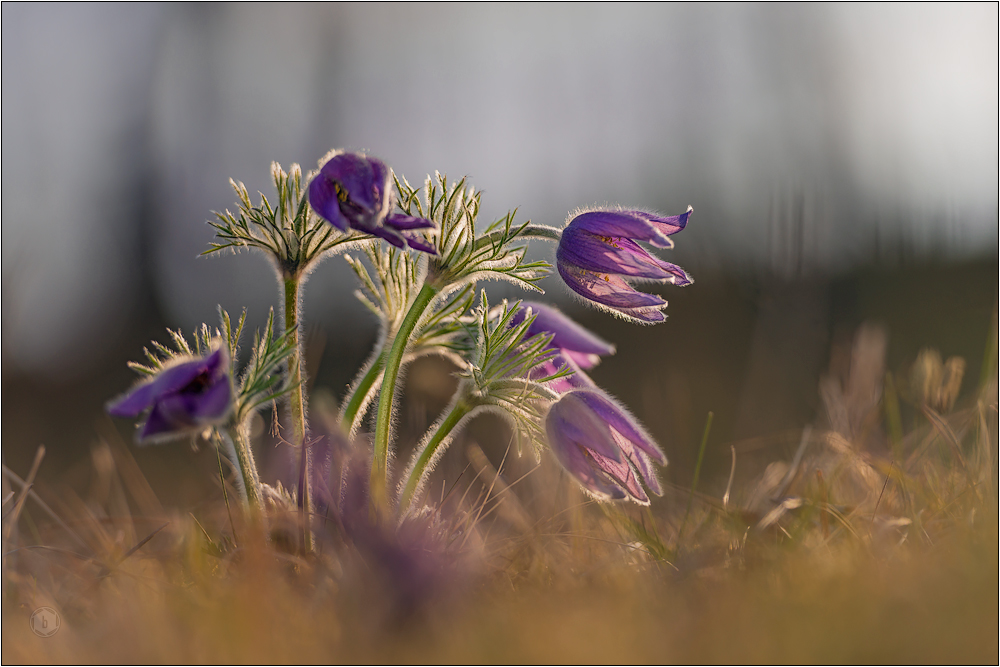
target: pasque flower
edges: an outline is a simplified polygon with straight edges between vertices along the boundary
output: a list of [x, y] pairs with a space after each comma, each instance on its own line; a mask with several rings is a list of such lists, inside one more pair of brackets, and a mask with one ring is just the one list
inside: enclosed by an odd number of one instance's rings
[[108, 413], [115, 417], [134, 418], [148, 410], [148, 414], [137, 440], [164, 439], [199, 431], [208, 426], [221, 423], [229, 415], [233, 402], [230, 361], [226, 347], [222, 346], [210, 354], [167, 366], [148, 381], [140, 385], [107, 406]]
[[579, 388], [564, 393], [559, 400], [552, 404], [544, 422], [550, 447], [559, 462], [590, 494], [599, 499], [631, 499], [641, 504], [648, 504], [649, 499], [639, 479], [655, 494], [660, 495], [662, 490], [652, 464], [666, 465], [666, 457], [649, 435], [627, 410], [598, 388]]
[[395, 200], [391, 187], [390, 170], [381, 160], [358, 153], [336, 153], [325, 163], [309, 185], [309, 203], [316, 213], [342, 231], [347, 232], [351, 228], [379, 237], [400, 248], [409, 247], [432, 254], [437, 254], [434, 245], [413, 230], [434, 228], [432, 220], [398, 213], [391, 213]]
[[541, 303], [522, 301], [520, 308], [511, 321], [511, 326], [515, 326], [523, 321], [529, 309], [536, 317], [525, 332], [525, 339], [545, 332], [553, 336], [547, 347], [559, 351], [556, 355], [536, 367], [532, 373], [532, 379], [551, 376], [564, 366], [569, 367], [573, 374], [551, 381], [548, 386], [555, 391], [560, 393], [581, 387], [595, 387], [594, 382], [581, 370], [593, 368], [600, 362], [600, 357], [615, 354], [615, 347], [580, 325], [555, 308]]
[[693, 210], [690, 206], [684, 214], [664, 217], [638, 210], [592, 210], [575, 215], [562, 232], [556, 256], [557, 269], [567, 286], [588, 301], [600, 308], [629, 320], [644, 323], [662, 322], [666, 316], [661, 312], [668, 303], [658, 296], [637, 291], [630, 284], [638, 282], [658, 282], [684, 286], [694, 282], [681, 267], [653, 256], [636, 242], [642, 241], [659, 248], [673, 247], [670, 236], [684, 229]]

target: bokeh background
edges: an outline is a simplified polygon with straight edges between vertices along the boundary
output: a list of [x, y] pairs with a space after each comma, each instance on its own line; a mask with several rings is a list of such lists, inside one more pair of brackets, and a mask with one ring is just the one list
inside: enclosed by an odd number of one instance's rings
[[[24, 473], [39, 442], [50, 449], [40, 477], [85, 485], [95, 437], [131, 439], [131, 427], [102, 417], [102, 404], [133, 382], [125, 363], [168, 326], [189, 332], [202, 321], [214, 322], [217, 303], [234, 312], [246, 305], [255, 326], [278, 299], [267, 261], [255, 255], [197, 258], [212, 238], [210, 211], [234, 207], [230, 176], [268, 194], [270, 161], [312, 167], [332, 147], [371, 151], [413, 182], [437, 170], [482, 188], [484, 222], [517, 207], [519, 219], [559, 225], [575, 207], [616, 202], [676, 214], [692, 204], [696, 213], [669, 257], [694, 274], [694, 287], [659, 290], [671, 302], [667, 324], [641, 329], [577, 307], [557, 280], [545, 283], [549, 298], [620, 347], [594, 374], [596, 380], [631, 406], [670, 453], [672, 481], [688, 484], [706, 413], [715, 412], [706, 465], [728, 471], [730, 443], [797, 429], [819, 418], [818, 382], [863, 321], [879, 323], [889, 332], [889, 369], [903, 373], [924, 345], [967, 359], [969, 387], [978, 379], [998, 293], [998, 9], [996, 4], [793, 5], [4, 4], [2, 10], [2, 394], [4, 463]], [[342, 259], [334, 257], [312, 274], [304, 300], [315, 394], [338, 399], [375, 339], [375, 321], [353, 298], [353, 276]], [[214, 456], [184, 446], [138, 450], [138, 461], [165, 502], [186, 503], [202, 492], [177, 467], [215, 464]], [[414, 368], [400, 426], [405, 440], [426, 426], [448, 399], [449, 368], [428, 363]], [[471, 427], [468, 437], [489, 441], [497, 429], [487, 419]], [[277, 475], [282, 474], [280, 448], [266, 447]], [[519, 297], [501, 286], [493, 294]]]

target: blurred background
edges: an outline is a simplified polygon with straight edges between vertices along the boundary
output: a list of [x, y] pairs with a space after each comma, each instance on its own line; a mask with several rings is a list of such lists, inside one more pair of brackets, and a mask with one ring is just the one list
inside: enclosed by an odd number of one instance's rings
[[[678, 214], [691, 204], [696, 213], [668, 256], [696, 277], [692, 288], [657, 290], [671, 302], [667, 324], [642, 329], [578, 307], [557, 280], [546, 282], [547, 296], [620, 349], [592, 375], [631, 407], [669, 452], [671, 480], [688, 484], [706, 412], [716, 413], [706, 465], [729, 472], [729, 443], [799, 429], [818, 418], [818, 383], [862, 322], [873, 321], [889, 332], [888, 367], [903, 374], [924, 345], [967, 360], [967, 386], [978, 380], [998, 291], [998, 9], [996, 4], [794, 5], [5, 4], [2, 8], [2, 394], [4, 463], [23, 474], [40, 442], [50, 449], [40, 476], [84, 486], [96, 437], [132, 440], [132, 427], [102, 417], [102, 404], [134, 381], [125, 364], [168, 327], [190, 331], [202, 321], [215, 322], [217, 303], [236, 313], [245, 305], [255, 327], [277, 301], [276, 284], [263, 256], [197, 257], [213, 237], [210, 211], [235, 207], [229, 177], [270, 195], [269, 162], [312, 167], [331, 147], [370, 151], [414, 183], [437, 170], [482, 188], [484, 223], [517, 207], [518, 219], [558, 225], [577, 207], [610, 202]], [[332, 258], [313, 274], [304, 292], [310, 367], [317, 394], [338, 399], [374, 342], [376, 321], [353, 299], [354, 277], [341, 258]], [[201, 493], [176, 466], [215, 466], [214, 455], [174, 446], [134, 451], [164, 502], [184, 503]], [[451, 369], [424, 362], [410, 371], [411, 390], [400, 414], [404, 446], [445, 406]], [[493, 426], [483, 419], [467, 437], [489, 441]], [[265, 446], [279, 473], [282, 450]], [[518, 298], [516, 291], [493, 286], [490, 294]]]

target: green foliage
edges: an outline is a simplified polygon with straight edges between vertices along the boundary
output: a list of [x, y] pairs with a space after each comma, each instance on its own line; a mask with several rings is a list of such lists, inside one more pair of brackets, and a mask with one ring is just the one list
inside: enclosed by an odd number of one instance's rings
[[[285, 382], [282, 369], [288, 358], [298, 352], [292, 338], [294, 330], [287, 330], [279, 336], [274, 336], [274, 313], [272, 308], [263, 334], [255, 333], [252, 355], [248, 364], [241, 376], [239, 384], [236, 412], [238, 423], [248, 416], [261, 405], [281, 397], [295, 389], [295, 385]], [[245, 317], [245, 310], [238, 329], [242, 330], [242, 322]], [[223, 310], [224, 318], [228, 322], [228, 316]]]
[[[273, 258], [282, 272], [289, 275], [298, 274], [308, 269], [314, 262], [336, 248], [346, 249], [347, 244], [367, 243], [370, 237], [356, 234], [344, 234], [315, 214], [310, 208], [300, 166], [294, 163], [287, 174], [276, 161], [272, 165], [272, 177], [278, 196], [275, 206], [261, 193], [261, 204], [254, 207], [244, 183], [229, 180], [238, 197], [238, 211], [235, 215], [228, 210], [215, 213], [217, 220], [208, 222], [216, 230], [218, 241], [210, 243], [210, 248], [201, 254], [206, 255], [226, 249], [237, 251], [242, 248], [258, 249]], [[304, 179], [307, 184], [313, 175], [309, 173]]]
[[[385, 335], [396, 330], [423, 284], [424, 274], [417, 256], [387, 244], [371, 244], [362, 248], [371, 270], [361, 260], [348, 255], [344, 256], [361, 281], [361, 289], [354, 292], [358, 299], [377, 316]], [[472, 342], [463, 323], [474, 301], [474, 286], [469, 284], [434, 300], [411, 335], [410, 354], [421, 355], [445, 350], [461, 355], [472, 349]]]
[[528, 329], [536, 316], [530, 313], [516, 325], [510, 324], [520, 305], [519, 301], [510, 306], [505, 300], [498, 306], [491, 309], [484, 289], [472, 321], [469, 325], [469, 336], [475, 340], [475, 348], [467, 366], [460, 374], [468, 383], [467, 401], [476, 406], [491, 406], [503, 412], [510, 420], [514, 428], [519, 450], [524, 441], [539, 443], [544, 437], [542, 421], [546, 404], [559, 397], [544, 384], [567, 375], [572, 371], [564, 367], [549, 376], [531, 379], [530, 375], [535, 368], [554, 357], [558, 351], [548, 346], [553, 335], [545, 333], [525, 339]]
[[395, 178], [400, 208], [408, 214], [428, 218], [437, 223], [439, 231], [436, 241], [438, 256], [430, 260], [430, 279], [447, 290], [457, 289], [480, 280], [505, 280], [528, 290], [542, 292], [536, 283], [547, 274], [550, 265], [544, 261], [529, 262], [525, 260], [526, 244], [521, 236], [530, 227], [530, 221], [515, 226], [513, 210], [489, 226], [482, 235], [477, 235], [476, 228], [482, 192], [466, 186], [466, 178], [449, 185], [446, 176], [436, 173], [434, 178], [428, 178], [422, 191], [412, 187], [405, 179]]

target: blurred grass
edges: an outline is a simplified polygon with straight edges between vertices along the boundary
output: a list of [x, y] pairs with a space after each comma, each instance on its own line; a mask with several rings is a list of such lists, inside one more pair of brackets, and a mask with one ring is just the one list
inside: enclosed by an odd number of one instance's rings
[[[761, 414], [741, 427], [735, 414], [748, 399], [726, 383], [740, 372], [729, 367], [756, 345], [752, 338], [726, 348], [725, 322], [752, 321], [753, 311], [736, 309], [710, 326], [705, 349], [719, 348], [717, 360], [655, 347], [656, 330], [600, 332], [619, 342], [619, 357], [599, 369], [598, 381], [636, 408], [659, 438], [665, 430], [674, 435], [664, 497], [648, 508], [590, 503], [550, 459], [503, 459], [505, 441], [494, 421], [477, 421], [444, 458], [427, 498], [457, 566], [432, 580], [434, 590], [404, 601], [387, 583], [398, 573], [342, 533], [333, 521], [320, 522], [318, 554], [300, 555], [281, 536], [288, 521], [276, 514], [271, 543], [230, 519], [221, 498], [215, 453], [205, 446], [134, 450], [107, 421], [68, 473], [61, 448], [44, 455], [27, 497], [17, 479], [30, 475], [36, 449], [7, 459], [4, 480], [3, 663], [994, 663], [998, 661], [998, 575], [996, 314], [982, 313], [983, 293], [948, 296], [907, 274], [904, 289], [882, 275], [827, 290], [832, 327], [811, 392], [781, 418]], [[434, 416], [451, 383], [447, 368], [414, 365], [399, 423], [404, 438]], [[670, 340], [706, 330], [695, 298], [671, 303]], [[35, 637], [27, 626], [31, 611], [46, 604], [59, 610], [64, 624], [52, 638]], [[770, 401], [780, 404], [798, 387], [785, 366], [757, 378]], [[716, 414], [698, 489], [690, 488], [707, 399]], [[708, 285], [704, 317], [721, 304], [736, 303], [732, 284]], [[944, 305], [932, 315], [913, 308], [924, 300]], [[980, 285], [978, 269], [955, 280]], [[312, 418], [324, 420], [324, 402], [316, 401]], [[264, 448], [263, 459], [280, 459], [276, 449]], [[64, 475], [44, 479], [47, 465]]]

